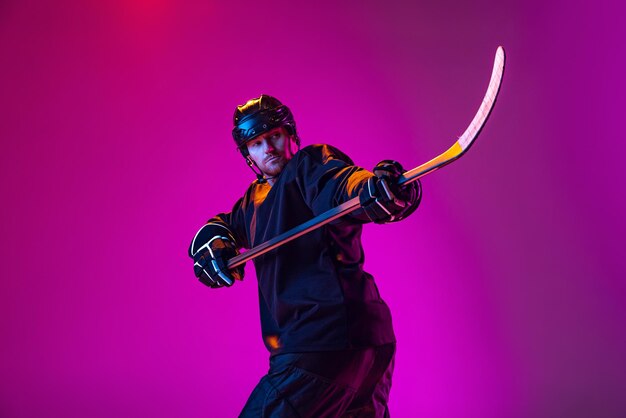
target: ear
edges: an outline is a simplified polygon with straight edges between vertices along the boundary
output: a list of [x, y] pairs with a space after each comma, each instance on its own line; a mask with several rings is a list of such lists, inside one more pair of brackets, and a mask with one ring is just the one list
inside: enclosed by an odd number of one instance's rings
[[291, 135], [289, 136], [290, 140], [290, 150], [292, 155], [296, 155], [294, 154], [299, 151], [300, 147], [300, 140], [298, 136], [296, 135]]

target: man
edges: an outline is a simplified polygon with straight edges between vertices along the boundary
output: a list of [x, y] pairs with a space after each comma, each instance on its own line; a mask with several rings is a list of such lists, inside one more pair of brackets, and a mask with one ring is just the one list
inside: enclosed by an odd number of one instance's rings
[[386, 160], [376, 165], [373, 174], [357, 166], [342, 152], [328, 145], [312, 145], [301, 149], [294, 119], [290, 110], [274, 97], [263, 95], [237, 107], [235, 112], [233, 136], [239, 150], [257, 177], [230, 211], [211, 218], [194, 236], [188, 252], [194, 260], [194, 272], [201, 282], [213, 288], [231, 285], [244, 277], [243, 267], [227, 270], [227, 260], [238, 254], [238, 248], [252, 248], [358, 195], [362, 206], [356, 211], [294, 240], [254, 260], [258, 284], [263, 341], [270, 352], [270, 370], [257, 385], [241, 413], [245, 417], [335, 417], [339, 416], [378, 417], [388, 416], [387, 404], [393, 369], [395, 341], [389, 309], [380, 296], [372, 276], [363, 270], [364, 257], [360, 239], [363, 222], [385, 223], [401, 220], [413, 212], [421, 200], [421, 190], [418, 182], [401, 187], [396, 183], [403, 170], [397, 162]]

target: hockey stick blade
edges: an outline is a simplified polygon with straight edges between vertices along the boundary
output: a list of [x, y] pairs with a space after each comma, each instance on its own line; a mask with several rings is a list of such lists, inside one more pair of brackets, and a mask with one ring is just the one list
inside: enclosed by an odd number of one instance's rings
[[[411, 170], [407, 171], [399, 178], [399, 184], [410, 183], [458, 159], [472, 146], [490, 115], [495, 104], [502, 82], [505, 64], [505, 54], [503, 46], [499, 46], [496, 53], [493, 69], [487, 91], [477, 113], [465, 131], [453, 145], [443, 153], [431, 160]], [[230, 269], [237, 267], [253, 259], [351, 212], [360, 207], [359, 198], [356, 197], [344, 203], [319, 215], [312, 219], [261, 244], [229, 260], [227, 266]]]
[[505, 59], [504, 47], [500, 46], [497, 49], [490, 81], [485, 95], [478, 111], [469, 125], [459, 139], [445, 152], [424, 164], [406, 172], [403, 175], [399, 180], [399, 184], [409, 183], [460, 158], [473, 144], [483, 128], [493, 109], [500, 89], [504, 73]]

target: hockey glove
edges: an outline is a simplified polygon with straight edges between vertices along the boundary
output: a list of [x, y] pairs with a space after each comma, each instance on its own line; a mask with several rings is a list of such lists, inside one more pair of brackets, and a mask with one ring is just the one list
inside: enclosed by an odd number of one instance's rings
[[244, 276], [244, 270], [243, 265], [231, 270], [227, 269], [227, 263], [229, 259], [239, 254], [234, 237], [226, 227], [215, 223], [207, 223], [198, 232], [192, 242], [189, 251], [189, 255], [194, 259], [194, 275], [204, 284], [212, 288], [216, 288], [226, 286], [231, 286], [235, 280], [242, 280]]
[[404, 171], [400, 163], [390, 160], [384, 160], [377, 164], [373, 171], [375, 176], [369, 179], [359, 194], [360, 202], [362, 208], [369, 219], [376, 223], [386, 223], [400, 221], [413, 213], [419, 204], [421, 197], [421, 184], [417, 181], [407, 184], [401, 186], [397, 184], [400, 177]]

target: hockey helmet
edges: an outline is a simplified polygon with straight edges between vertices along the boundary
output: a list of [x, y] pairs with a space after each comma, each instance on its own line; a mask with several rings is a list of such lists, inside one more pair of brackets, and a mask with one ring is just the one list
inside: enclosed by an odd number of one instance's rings
[[299, 139], [296, 132], [296, 124], [290, 109], [274, 97], [264, 94], [257, 98], [251, 99], [243, 105], [237, 106], [234, 114], [233, 121], [234, 127], [232, 131], [232, 135], [238, 148], [244, 157], [248, 157], [248, 151], [246, 146], [247, 142], [264, 133], [278, 127], [284, 126], [287, 130], [289, 134], [294, 136], [297, 144], [299, 144]]

